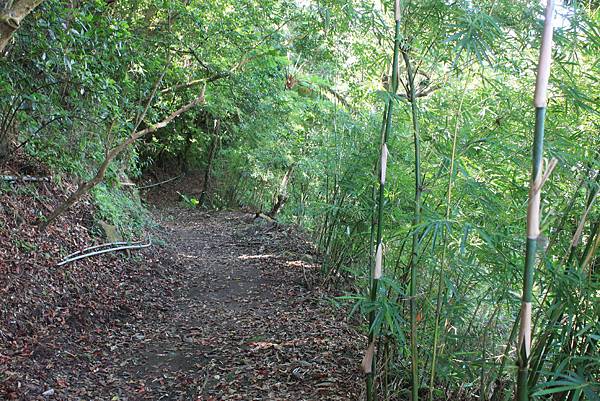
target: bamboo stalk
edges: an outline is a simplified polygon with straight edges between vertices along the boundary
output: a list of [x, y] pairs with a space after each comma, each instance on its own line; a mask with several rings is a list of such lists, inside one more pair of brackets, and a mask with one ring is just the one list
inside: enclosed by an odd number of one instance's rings
[[541, 192], [542, 187], [549, 174], [550, 170], [543, 172], [542, 165], [544, 134], [544, 123], [546, 111], [546, 94], [550, 71], [552, 40], [552, 17], [554, 5], [554, 0], [548, 0], [546, 5], [544, 26], [535, 87], [534, 104], [536, 110], [535, 125], [532, 159], [532, 173], [530, 185], [527, 219], [527, 235], [522, 301], [519, 319], [518, 349], [517, 401], [529, 401], [529, 395], [528, 381], [529, 377], [529, 362], [531, 351], [531, 319], [533, 280], [537, 246], [538, 239], [540, 235], [540, 214]]
[[[444, 232], [442, 254], [440, 262], [440, 267], [437, 286], [437, 294], [435, 314], [434, 335], [432, 350], [432, 361], [429, 387], [429, 400], [433, 401], [433, 395], [436, 370], [437, 349], [439, 338], [439, 323], [441, 312], [441, 307], [442, 293], [445, 275], [445, 267], [448, 244], [448, 231], [446, 228]], [[466, 87], [468, 80], [466, 78], [463, 91], [456, 116], [455, 126], [453, 136], [447, 190], [445, 217], [446, 223], [449, 221], [451, 212], [451, 199], [453, 184], [454, 167], [455, 163], [457, 139], [462, 108], [466, 92]]]
[[[375, 262], [372, 273], [372, 279], [370, 291], [370, 298], [371, 302], [376, 302], [380, 278], [382, 277], [383, 271], [383, 225], [385, 193], [385, 185], [387, 165], [388, 149], [387, 144], [391, 131], [394, 99], [389, 95], [387, 102], [387, 111], [385, 123], [385, 129], [381, 138], [379, 178], [378, 211]], [[374, 356], [374, 343], [375, 329], [374, 324], [376, 311], [371, 311], [369, 315], [369, 325], [368, 348], [362, 365], [364, 370], [367, 375], [366, 383], [367, 387], [367, 401], [376, 401], [376, 389], [374, 381], [376, 370], [376, 359]], [[389, 90], [390, 94], [397, 92], [398, 84], [398, 70], [400, 46], [400, 0], [395, 0], [395, 11], [394, 46], [392, 68], [392, 78]]]
[[[377, 224], [377, 217], [378, 199], [377, 201], [378, 189], [376, 183], [373, 183], [371, 190], [372, 210], [369, 245], [369, 261], [370, 263], [369, 268], [372, 270], [375, 266], [375, 260], [376, 244], [375, 244]], [[380, 132], [380, 143], [383, 143], [386, 130], [388, 109], [388, 105], [386, 101], [384, 109]], [[374, 167], [374, 175], [376, 175], [378, 170], [377, 162]], [[372, 277], [369, 284], [372, 285]]]
[[411, 347], [412, 401], [418, 401], [419, 383], [419, 373], [417, 349], [417, 304], [416, 300], [417, 274], [420, 252], [419, 231], [415, 228], [420, 225], [421, 221], [422, 188], [421, 165], [421, 153], [419, 129], [418, 115], [415, 92], [414, 75], [407, 50], [403, 49], [402, 52], [407, 71], [408, 84], [410, 92], [411, 113], [413, 126], [415, 178], [415, 205], [413, 223], [415, 230], [413, 234], [412, 251], [409, 263], [410, 277], [411, 275], [409, 292], [410, 296]]
[[[600, 223], [596, 223], [590, 236], [590, 240], [587, 245], [582, 258], [581, 268], [583, 271], [592, 260], [596, 253], [600, 245], [600, 238], [599, 229]], [[593, 271], [593, 268], [590, 266], [588, 273], [588, 277], [591, 279]], [[593, 241], [592, 238], [596, 238]]]

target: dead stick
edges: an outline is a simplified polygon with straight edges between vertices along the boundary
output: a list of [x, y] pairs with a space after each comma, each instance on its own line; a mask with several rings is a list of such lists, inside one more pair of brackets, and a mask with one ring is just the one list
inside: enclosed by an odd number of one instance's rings
[[74, 261], [86, 258], [92, 256], [121, 250], [132, 249], [138, 249], [150, 247], [152, 244], [151, 240], [147, 244], [135, 245], [121, 246], [113, 248], [106, 249], [85, 254], [75, 257], [68, 259], [64, 259], [55, 266], [61, 266]]
[[143, 186], [139, 186], [138, 188], [139, 190], [146, 189], [147, 189], [165, 184], [169, 182], [171, 182], [180, 178], [184, 174], [180, 174], [180, 175], [171, 178], [160, 182]]
[[94, 249], [102, 248], [108, 246], [134, 245], [137, 245], [142, 243], [142, 241], [129, 242], [123, 241], [121, 242], [115, 242], [105, 243], [93, 246], [88, 247], [76, 252], [70, 254], [64, 257], [64, 259], [67, 259], [85, 252]]
[[0, 180], [4, 181], [15, 182], [19, 181], [26, 182], [49, 182], [51, 178], [47, 177], [43, 177], [25, 176], [18, 176], [2, 175], [4, 176], [0, 176]]

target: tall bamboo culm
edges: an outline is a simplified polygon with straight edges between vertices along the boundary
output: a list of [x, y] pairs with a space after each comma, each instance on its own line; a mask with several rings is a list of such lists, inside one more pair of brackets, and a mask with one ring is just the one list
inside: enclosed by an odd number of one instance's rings
[[518, 341], [517, 401], [529, 401], [528, 385], [532, 330], [531, 317], [533, 280], [538, 238], [540, 234], [540, 213], [541, 191], [543, 185], [556, 163], [550, 163], [544, 173], [542, 169], [543, 146], [544, 140], [544, 123], [546, 111], [546, 94], [550, 71], [552, 40], [552, 19], [554, 4], [554, 0], [547, 0], [544, 25], [536, 81], [534, 98], [535, 114], [535, 126], [532, 157], [532, 173], [530, 185], [527, 219], [527, 236], [522, 298]]
[[[434, 324], [434, 336], [432, 348], [432, 355], [430, 376], [429, 389], [429, 401], [433, 401], [437, 358], [437, 351], [440, 334], [440, 320], [442, 305], [442, 295], [445, 278], [446, 261], [446, 257], [449, 244], [448, 245], [449, 228], [446, 227], [443, 234], [442, 253], [439, 266]], [[465, 84], [457, 112], [455, 116], [455, 124], [452, 142], [446, 200], [445, 217], [446, 224], [448, 225], [450, 220], [452, 192], [454, 179], [454, 170], [458, 133], [461, 119], [463, 103], [467, 92], [467, 87], [469, 80], [469, 74], [465, 80]]]
[[[398, 86], [399, 36], [400, 36], [400, 0], [395, 0], [395, 13], [394, 44], [392, 70], [392, 77], [389, 89], [390, 94], [387, 101], [385, 117], [385, 125], [381, 141], [379, 164], [379, 178], [377, 232], [376, 241], [377, 245], [375, 255], [375, 263], [372, 270], [372, 277], [370, 291], [370, 299], [373, 303], [377, 301], [378, 285], [383, 273], [383, 227], [385, 192], [385, 187], [387, 164], [388, 148], [387, 144], [392, 128], [393, 105], [394, 101], [392, 94], [396, 94]], [[372, 311], [369, 315], [369, 324], [368, 347], [361, 366], [367, 375], [366, 383], [367, 387], [367, 401], [375, 401], [377, 397], [375, 381], [376, 370], [375, 345], [375, 330], [374, 326], [376, 311]]]
[[419, 232], [418, 227], [421, 223], [422, 191], [423, 193], [421, 170], [421, 153], [417, 101], [414, 74], [407, 49], [403, 49], [402, 53], [407, 72], [408, 85], [410, 93], [411, 115], [413, 127], [414, 148], [415, 184], [415, 200], [413, 224], [414, 229], [412, 241], [412, 251], [409, 262], [410, 278], [410, 286], [409, 290], [410, 304], [410, 313], [411, 327], [410, 331], [411, 365], [411, 389], [412, 401], [418, 401], [419, 389], [419, 375], [417, 337], [417, 280], [418, 264], [420, 253]]

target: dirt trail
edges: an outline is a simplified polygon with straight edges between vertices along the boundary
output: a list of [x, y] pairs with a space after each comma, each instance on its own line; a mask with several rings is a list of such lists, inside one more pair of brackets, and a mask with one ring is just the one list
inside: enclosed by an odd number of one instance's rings
[[[3, 346], [0, 350], [0, 399], [25, 400], [108, 400], [112, 401], [163, 400], [357, 400], [362, 380], [357, 370], [364, 340], [356, 334], [345, 320], [346, 312], [333, 307], [329, 301], [334, 294], [318, 288], [319, 267], [311, 245], [293, 229], [253, 221], [252, 215], [236, 212], [212, 212], [170, 207], [155, 213], [160, 225], [155, 231], [155, 246], [127, 258], [122, 255], [104, 255], [83, 266], [75, 264], [59, 269], [52, 267], [42, 271], [44, 279], [69, 286], [51, 287], [55, 293], [71, 294], [63, 300], [46, 298], [46, 284], [39, 290], [41, 302], [48, 311], [32, 325], [26, 336], [8, 338], [0, 331]], [[89, 273], [90, 277], [76, 280], [72, 274], [79, 271]]]
[[255, 400], [357, 400], [356, 388], [361, 379], [356, 376], [357, 361], [361, 358], [356, 336], [343, 320], [343, 312], [334, 310], [327, 300], [328, 296], [311, 286], [318, 273], [310, 245], [293, 231], [267, 224], [253, 222], [252, 216], [234, 212], [204, 213], [181, 209], [172, 209], [162, 215], [162, 224], [170, 231], [165, 238], [175, 251], [178, 265], [185, 269], [186, 285], [177, 292], [175, 305], [162, 322], [148, 326], [136, 348], [137, 354], [142, 356], [135, 369], [129, 369], [132, 379], [144, 384], [148, 399]]

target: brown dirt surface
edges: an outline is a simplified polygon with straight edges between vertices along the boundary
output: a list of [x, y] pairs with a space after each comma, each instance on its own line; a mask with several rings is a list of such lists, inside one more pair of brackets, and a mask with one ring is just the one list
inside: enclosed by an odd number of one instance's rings
[[36, 189], [37, 199], [21, 188], [19, 197], [1, 193], [0, 234], [0, 400], [358, 400], [362, 381], [358, 368], [364, 340], [346, 319], [347, 311], [333, 307], [330, 301], [336, 294], [319, 287], [320, 267], [313, 246], [293, 228], [254, 220], [252, 215], [239, 212], [212, 212], [171, 206], [154, 211], [159, 226], [152, 232], [155, 246], [129, 255], [107, 254], [56, 267], [63, 255], [96, 243], [85, 225], [90, 213], [85, 201], [43, 234], [30, 223], [41, 210], [43, 201], [55, 202], [59, 189], [49, 183], [48, 188]]

